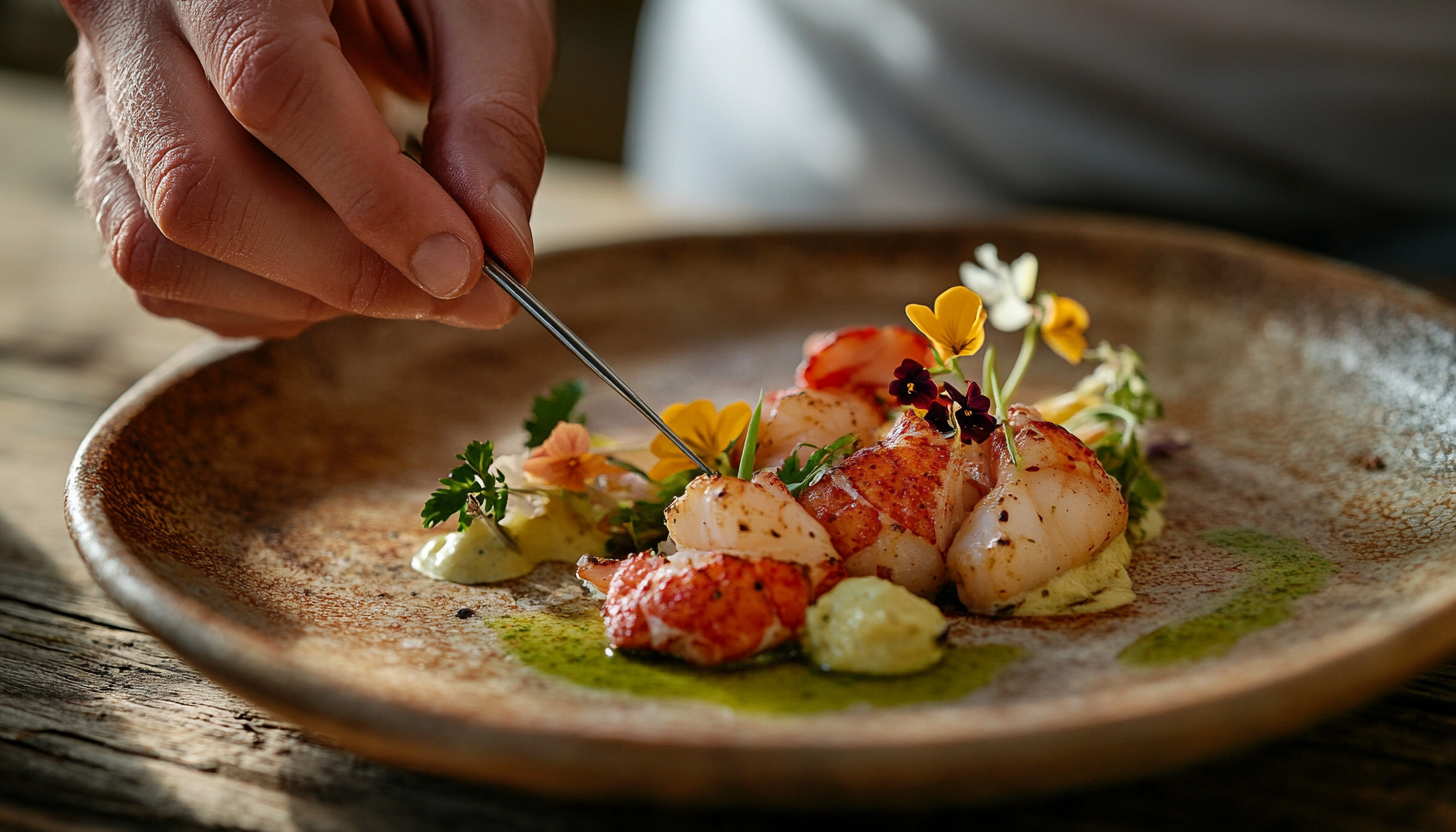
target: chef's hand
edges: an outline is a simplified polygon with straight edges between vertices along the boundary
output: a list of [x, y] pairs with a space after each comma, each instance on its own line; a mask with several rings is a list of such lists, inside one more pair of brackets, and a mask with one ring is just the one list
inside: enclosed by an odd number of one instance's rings
[[[493, 284], [476, 286], [486, 247], [516, 275], [529, 276], [534, 256], [528, 217], [545, 158], [536, 113], [548, 82], [553, 46], [551, 0], [64, 0], [81, 34], [72, 74], [81, 139], [82, 195], [97, 221], [115, 268], [144, 307], [160, 315], [183, 318], [225, 335], [289, 336], [319, 320], [349, 313], [391, 318], [427, 318], [470, 327], [499, 327], [515, 308]], [[403, 154], [370, 97], [383, 86], [430, 105], [421, 166]]]

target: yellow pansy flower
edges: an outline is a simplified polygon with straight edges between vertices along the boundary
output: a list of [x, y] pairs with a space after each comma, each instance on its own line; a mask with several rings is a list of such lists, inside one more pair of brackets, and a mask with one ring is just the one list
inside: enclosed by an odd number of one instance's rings
[[[661, 414], [664, 421], [698, 456], [710, 465], [737, 441], [747, 427], [752, 415], [752, 408], [745, 402], [738, 402], [725, 406], [720, 413], [709, 400], [701, 399], [686, 404], [680, 403], [671, 405]], [[650, 450], [659, 459], [648, 474], [656, 481], [681, 471], [695, 469], [696, 465], [663, 434], [658, 434], [651, 443]]]
[[1083, 305], [1073, 299], [1048, 293], [1046, 300], [1044, 318], [1041, 324], [1042, 337], [1051, 349], [1070, 363], [1075, 365], [1080, 363], [1088, 345], [1085, 334], [1090, 322], [1089, 314]]
[[916, 327], [930, 339], [942, 363], [948, 363], [957, 357], [973, 355], [984, 343], [984, 326], [987, 316], [980, 296], [964, 286], [955, 286], [941, 293], [935, 302], [934, 311], [921, 304], [909, 304], [905, 310], [907, 316]]

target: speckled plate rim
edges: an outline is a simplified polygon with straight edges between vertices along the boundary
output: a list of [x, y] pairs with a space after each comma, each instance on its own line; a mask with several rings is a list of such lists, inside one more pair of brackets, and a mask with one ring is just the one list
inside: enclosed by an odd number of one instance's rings
[[[853, 784], [855, 769], [884, 766], [892, 760], [962, 776], [971, 769], [982, 779], [945, 799], [967, 800], [1123, 778], [1167, 769], [1317, 722], [1389, 688], [1456, 649], [1456, 580], [1423, 595], [1420, 603], [1395, 614], [1324, 634], [1280, 662], [1246, 661], [1238, 673], [1199, 667], [1129, 691], [1106, 691], [1080, 696], [1077, 708], [1057, 699], [995, 707], [996, 719], [956, 720], [954, 708], [938, 708], [934, 736], [903, 728], [925, 720], [926, 712], [882, 712], [874, 717], [886, 729], [784, 742], [649, 738], [580, 717], [522, 723], [507, 706], [467, 723], [345, 684], [288, 659], [265, 638], [205, 606], [151, 573], [112, 526], [97, 473], [114, 451], [113, 440], [157, 397], [201, 368], [258, 346], [259, 341], [207, 338], [184, 349], [136, 383], [99, 418], [78, 449], [66, 486], [66, 517], [71, 535], [97, 582], [123, 609], [187, 661], [222, 685], [355, 751], [412, 768], [574, 796], [663, 799], [704, 803], [772, 803], [797, 799], [793, 790], [758, 790], [733, 781], [730, 771], [747, 754], [757, 764], [789, 772], [809, 762], [836, 761], [823, 780]], [[1388, 293], [1392, 282], [1356, 268], [1226, 234], [1150, 222], [1040, 215], [1017, 219], [1024, 228], [1103, 234], [1227, 250], [1231, 245], [1255, 257], [1311, 261]], [[645, 752], [666, 770], [696, 772], [700, 777], [685, 785], [650, 777], [639, 793], [600, 792], [586, 775], [626, 755], [638, 760]], [[1400, 287], [1410, 302], [1456, 321], [1447, 304], [1419, 290]], [[897, 803], [895, 794], [867, 795], [831, 786], [818, 796], [872, 803]], [[792, 237], [794, 232], [718, 235], [719, 239]], [[728, 789], [704, 788], [717, 772]], [[543, 779], [542, 770], [562, 775]]]

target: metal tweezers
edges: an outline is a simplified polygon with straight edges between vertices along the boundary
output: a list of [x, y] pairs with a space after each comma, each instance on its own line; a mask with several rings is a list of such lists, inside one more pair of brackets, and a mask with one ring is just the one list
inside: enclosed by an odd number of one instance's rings
[[497, 261], [487, 252], [483, 267], [483, 272], [598, 376], [634, 407], [695, 464], [706, 474], [716, 473], [678, 435], [667, 426], [660, 416], [637, 395], [605, 361], [518, 281]]

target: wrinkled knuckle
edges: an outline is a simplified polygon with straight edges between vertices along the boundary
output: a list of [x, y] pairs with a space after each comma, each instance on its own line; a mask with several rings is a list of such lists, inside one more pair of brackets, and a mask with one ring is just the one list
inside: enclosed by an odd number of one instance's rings
[[359, 182], [359, 187], [338, 204], [336, 212], [345, 225], [358, 235], [387, 235], [399, 225], [398, 198], [380, 182]]
[[514, 94], [485, 97], [481, 96], [471, 101], [467, 109], [473, 121], [486, 127], [505, 140], [506, 147], [518, 157], [517, 161], [533, 169], [541, 167], [545, 162], [546, 149], [535, 104], [525, 96]]
[[302, 42], [298, 37], [270, 31], [252, 22], [243, 22], [225, 36], [219, 49], [218, 74], [219, 92], [234, 118], [245, 128], [260, 133], [272, 132], [300, 107], [311, 82], [303, 60]]
[[103, 230], [107, 238], [108, 253], [113, 267], [122, 281], [138, 292], [144, 292], [150, 295], [169, 294], [168, 258], [164, 254], [170, 242], [140, 209], [126, 213], [112, 222], [112, 227]]
[[199, 154], [188, 145], [179, 145], [160, 154], [145, 176], [147, 199], [150, 212], [157, 227], [167, 238], [189, 249], [203, 250], [213, 235], [214, 227], [219, 223], [218, 208], [222, 192], [215, 161]]
[[357, 266], [353, 273], [353, 278], [345, 308], [352, 313], [372, 317], [390, 317], [386, 302], [388, 285], [393, 271], [389, 264], [370, 250], [366, 249], [361, 252]]

